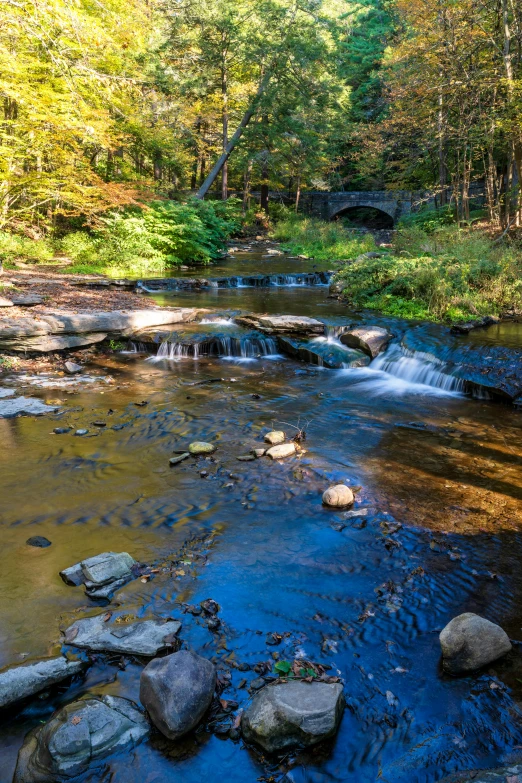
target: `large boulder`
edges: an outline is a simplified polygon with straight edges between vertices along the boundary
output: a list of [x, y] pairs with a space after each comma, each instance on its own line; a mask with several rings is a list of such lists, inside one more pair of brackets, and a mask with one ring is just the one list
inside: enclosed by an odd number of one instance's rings
[[137, 569], [137, 563], [128, 553], [105, 552], [82, 561], [61, 571], [60, 576], [66, 584], [74, 586], [85, 585], [85, 591], [90, 597], [107, 599], [111, 597], [115, 590], [120, 588], [135, 577], [133, 569]]
[[56, 712], [48, 723], [33, 730], [28, 734], [19, 753], [13, 783], [61, 783], [86, 772], [91, 764], [117, 751], [135, 746], [150, 733], [150, 724], [134, 703], [126, 699], [107, 695], [102, 697], [89, 696], [74, 702]]
[[339, 340], [345, 345], [352, 348], [361, 350], [367, 354], [373, 359], [382, 351], [384, 350], [392, 338], [392, 336], [386, 329], [375, 326], [370, 326], [366, 327], [361, 327], [352, 329], [341, 334]]
[[215, 690], [216, 674], [212, 663], [191, 651], [183, 650], [166, 657], [154, 659], [143, 670], [140, 681], [140, 700], [147, 710], [154, 725], [166, 736], [172, 739], [177, 739], [193, 729], [200, 721], [210, 705]]
[[252, 702], [243, 714], [241, 725], [243, 734], [246, 740], [255, 742], [268, 752], [275, 752], [290, 747], [312, 745], [335, 734], [339, 725], [345, 705], [343, 686], [339, 683], [292, 681], [265, 687], [255, 695]]
[[70, 661], [62, 656], [40, 660], [4, 668], [0, 673], [0, 708], [7, 707], [19, 701], [42, 691], [87, 669], [87, 664], [80, 661]]
[[473, 613], [464, 613], [452, 619], [440, 633], [440, 641], [443, 658], [443, 668], [451, 674], [458, 674], [478, 669], [498, 659], [510, 651], [512, 646], [506, 633], [501, 627]]
[[269, 334], [300, 334], [304, 335], [317, 334], [324, 334], [325, 328], [323, 323], [315, 319], [304, 316], [284, 315], [253, 315], [238, 316], [234, 320], [241, 325], [260, 330]]
[[150, 657], [155, 656], [160, 650], [177, 645], [175, 637], [181, 628], [181, 622], [173, 620], [163, 621], [158, 619], [130, 622], [118, 622], [119, 618], [107, 617], [107, 613], [77, 620], [65, 631], [64, 637], [65, 643], [93, 651], [105, 651], [141, 655]]

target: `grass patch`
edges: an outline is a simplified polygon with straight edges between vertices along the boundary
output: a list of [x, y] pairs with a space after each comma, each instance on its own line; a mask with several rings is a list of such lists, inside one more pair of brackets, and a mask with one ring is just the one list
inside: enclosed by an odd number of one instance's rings
[[306, 255], [317, 260], [334, 261], [350, 260], [365, 252], [372, 251], [376, 248], [372, 234], [360, 234], [347, 228], [340, 223], [332, 223], [313, 218], [290, 216], [277, 223], [270, 233], [271, 238], [281, 241], [289, 252], [295, 255]]
[[522, 308], [522, 254], [517, 246], [496, 244], [481, 230], [453, 225], [439, 226], [429, 231], [416, 224], [398, 229], [391, 254], [375, 259], [361, 259], [347, 266], [336, 275], [345, 284], [344, 293], [348, 301], [356, 306], [374, 309], [393, 316], [447, 322], [468, 320], [476, 315], [499, 314], [509, 308]]

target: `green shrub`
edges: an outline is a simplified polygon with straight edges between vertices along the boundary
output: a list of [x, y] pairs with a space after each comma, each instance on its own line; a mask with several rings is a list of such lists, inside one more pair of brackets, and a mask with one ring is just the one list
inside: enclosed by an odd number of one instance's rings
[[515, 248], [494, 244], [484, 232], [468, 228], [462, 229], [455, 226], [442, 226], [429, 234], [417, 226], [400, 229], [394, 241], [394, 253], [377, 259], [361, 259], [343, 269], [338, 276], [345, 284], [344, 294], [353, 305], [377, 309], [388, 314], [402, 317], [452, 321], [465, 320], [480, 314], [497, 314], [506, 308], [522, 306], [522, 258]]
[[33, 240], [27, 237], [11, 233], [4, 231], [0, 231], [0, 257], [7, 263], [20, 259], [35, 263], [44, 263], [51, 260], [54, 255], [54, 249], [51, 242], [46, 239]]
[[292, 215], [278, 223], [270, 234], [273, 238], [282, 241], [291, 253], [306, 255], [319, 260], [348, 260], [368, 251], [375, 250], [375, 243], [372, 235], [349, 230], [339, 222], [326, 222], [315, 218], [303, 217], [299, 215]]

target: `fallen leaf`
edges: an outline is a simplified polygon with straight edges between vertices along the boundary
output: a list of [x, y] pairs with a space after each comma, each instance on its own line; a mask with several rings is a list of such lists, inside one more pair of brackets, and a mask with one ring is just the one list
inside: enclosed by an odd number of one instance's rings
[[103, 617], [103, 621], [106, 622], [107, 622], [111, 619], [112, 615], [112, 611], [110, 610], [108, 611], [107, 611]]
[[70, 643], [75, 639], [79, 632], [79, 628], [76, 626], [69, 628], [65, 634], [65, 641], [66, 643]]
[[80, 716], [76, 715], [72, 718], [72, 721], [71, 721], [73, 725], [77, 725], [81, 722], [82, 718]]

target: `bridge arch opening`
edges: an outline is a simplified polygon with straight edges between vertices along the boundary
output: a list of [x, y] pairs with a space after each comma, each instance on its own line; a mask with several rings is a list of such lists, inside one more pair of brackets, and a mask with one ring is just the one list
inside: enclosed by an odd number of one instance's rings
[[394, 219], [389, 213], [375, 207], [369, 206], [359, 205], [357, 206], [349, 206], [341, 209], [332, 216], [331, 220], [341, 220], [350, 226], [357, 228], [365, 228], [373, 230], [386, 230], [393, 229], [394, 225]]

